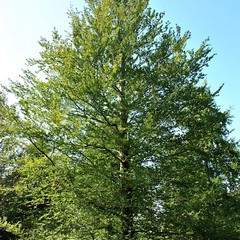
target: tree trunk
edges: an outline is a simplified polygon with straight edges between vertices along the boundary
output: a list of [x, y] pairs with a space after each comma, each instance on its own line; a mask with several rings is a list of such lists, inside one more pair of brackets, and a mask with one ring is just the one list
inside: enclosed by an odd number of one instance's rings
[[[121, 158], [120, 167], [120, 175], [122, 207], [121, 211], [122, 221], [122, 240], [129, 240], [134, 239], [134, 227], [133, 220], [134, 216], [133, 199], [133, 186], [131, 166], [131, 161], [129, 157], [130, 149], [129, 141], [128, 137], [129, 133], [128, 124], [128, 105], [126, 99], [126, 93], [127, 89], [126, 88], [127, 84], [126, 77], [126, 63], [125, 54], [123, 54], [121, 65], [121, 77], [122, 81], [120, 83], [120, 104], [121, 108], [120, 113], [121, 126], [120, 135], [120, 155], [121, 153], [120, 160]], [[121, 37], [119, 34], [119, 40], [121, 43]]]
[[129, 240], [134, 238], [134, 230], [133, 219], [134, 215], [133, 208], [133, 189], [132, 182], [130, 174], [130, 165], [128, 161], [123, 161], [125, 162], [121, 162], [120, 168], [121, 176], [121, 192], [123, 201], [122, 210], [122, 240]]
[[[133, 202], [133, 183], [131, 167], [131, 161], [129, 157], [130, 147], [128, 142], [127, 135], [128, 134], [127, 130], [125, 130], [121, 133], [122, 147], [121, 151], [120, 174], [121, 187], [122, 211], [121, 209], [122, 217], [122, 240], [130, 240], [134, 238], [134, 232], [133, 219], [134, 215]], [[127, 114], [124, 113], [122, 119], [124, 123], [123, 126], [126, 127], [127, 123]]]

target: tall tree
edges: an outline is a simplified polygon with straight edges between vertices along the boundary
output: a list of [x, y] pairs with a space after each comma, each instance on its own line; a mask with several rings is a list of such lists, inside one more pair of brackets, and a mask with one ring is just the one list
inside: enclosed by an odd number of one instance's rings
[[[148, 0], [127, 0], [123, 1], [101, 0], [88, 0], [82, 15], [75, 11], [70, 12], [72, 32], [65, 39], [55, 30], [51, 41], [41, 39], [40, 44], [43, 48], [40, 59], [29, 60], [29, 64], [35, 68], [31, 71], [25, 70], [22, 83], [13, 82], [10, 90], [18, 97], [19, 116], [16, 120], [20, 137], [30, 144], [55, 167], [61, 166], [61, 159], [67, 159], [67, 167], [72, 187], [74, 206], [81, 210], [76, 228], [83, 239], [163, 239], [167, 238], [178, 239], [235, 239], [239, 234], [239, 225], [235, 224], [239, 217], [236, 211], [238, 185], [239, 155], [237, 144], [228, 137], [227, 125], [230, 121], [228, 112], [221, 112], [214, 100], [219, 91], [212, 93], [204, 82], [205, 75], [203, 71], [213, 56], [207, 40], [196, 50], [188, 50], [186, 45], [190, 37], [190, 33], [181, 34], [180, 27], [173, 29], [168, 23], [164, 23], [162, 13], [157, 13], [148, 7]], [[231, 210], [227, 215], [227, 207], [231, 204]]]

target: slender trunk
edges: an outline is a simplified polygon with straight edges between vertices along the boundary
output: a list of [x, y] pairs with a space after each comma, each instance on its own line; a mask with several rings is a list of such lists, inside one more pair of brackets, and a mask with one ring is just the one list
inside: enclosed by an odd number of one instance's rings
[[121, 151], [120, 174], [121, 187], [122, 207], [122, 240], [129, 240], [134, 239], [134, 227], [133, 220], [134, 216], [133, 201], [133, 188], [131, 162], [129, 154], [130, 152], [130, 148], [128, 136], [128, 116], [127, 105], [125, 96], [126, 90], [126, 86], [127, 82], [125, 78], [126, 77], [125, 72], [125, 60], [123, 56], [122, 65], [122, 82], [120, 83], [121, 99], [120, 101], [121, 105], [121, 131], [120, 135], [121, 143]]
[[131, 181], [131, 177], [129, 173], [130, 169], [129, 162], [125, 161], [127, 162], [122, 162], [120, 167], [121, 169], [121, 173], [122, 195], [123, 199], [122, 212], [122, 240], [127, 240], [134, 239], [134, 235], [133, 214], [133, 189]]
[[129, 156], [130, 147], [128, 143], [127, 135], [127, 131], [125, 131], [121, 133], [122, 142], [121, 156], [120, 169], [121, 193], [122, 201], [122, 240], [129, 240], [134, 238], [134, 228], [133, 219], [134, 215], [133, 202], [133, 185], [131, 163]]

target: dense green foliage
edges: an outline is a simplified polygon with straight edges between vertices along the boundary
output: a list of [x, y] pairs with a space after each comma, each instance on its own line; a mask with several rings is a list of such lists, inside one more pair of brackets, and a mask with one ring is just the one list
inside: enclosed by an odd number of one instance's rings
[[212, 93], [205, 81], [204, 69], [212, 58], [211, 51], [206, 40], [197, 50], [188, 50], [186, 45], [190, 37], [190, 33], [181, 34], [180, 28], [173, 29], [169, 24], [163, 22], [163, 15], [148, 9], [148, 0], [127, 0], [123, 1], [101, 0], [88, 0], [83, 14], [73, 10], [70, 13], [72, 32], [64, 39], [55, 29], [51, 41], [43, 39], [39, 42], [43, 49], [40, 58], [29, 60], [29, 69], [25, 71], [21, 82], [12, 82], [8, 91], [15, 94], [19, 102], [12, 106], [2, 105], [1, 132], [1, 174], [0, 210], [3, 214], [4, 220], [22, 239], [141, 239], [238, 239], [240, 233], [239, 218], [239, 153], [237, 143], [230, 139], [227, 127], [230, 122], [229, 113], [220, 111], [214, 100], [219, 91]]

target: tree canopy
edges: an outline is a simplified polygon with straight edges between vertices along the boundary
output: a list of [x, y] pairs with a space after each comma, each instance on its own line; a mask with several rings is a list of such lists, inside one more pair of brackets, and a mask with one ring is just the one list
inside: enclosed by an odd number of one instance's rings
[[[1, 141], [10, 141], [15, 147], [5, 151], [1, 158], [2, 163], [6, 162], [1, 173], [1, 197], [3, 217], [25, 239], [141, 239], [238, 239], [240, 231], [239, 227], [239, 146], [229, 135], [228, 125], [231, 120], [229, 113], [221, 111], [214, 100], [220, 90], [213, 93], [206, 83], [204, 70], [213, 56], [208, 41], [204, 41], [197, 50], [186, 48], [191, 32], [181, 33], [180, 27], [173, 28], [169, 23], [164, 21], [164, 15], [149, 8], [147, 0], [127, 0], [123, 1], [101, 0], [87, 0], [83, 13], [73, 10], [69, 11], [71, 32], [63, 38], [55, 29], [51, 40], [43, 39], [39, 42], [42, 48], [39, 59], [29, 59], [29, 69], [24, 71], [21, 81], [12, 83], [6, 90], [14, 94], [18, 100], [15, 105], [3, 107], [0, 125], [8, 126], [9, 134], [1, 130]], [[10, 185], [6, 178], [12, 178]]]

